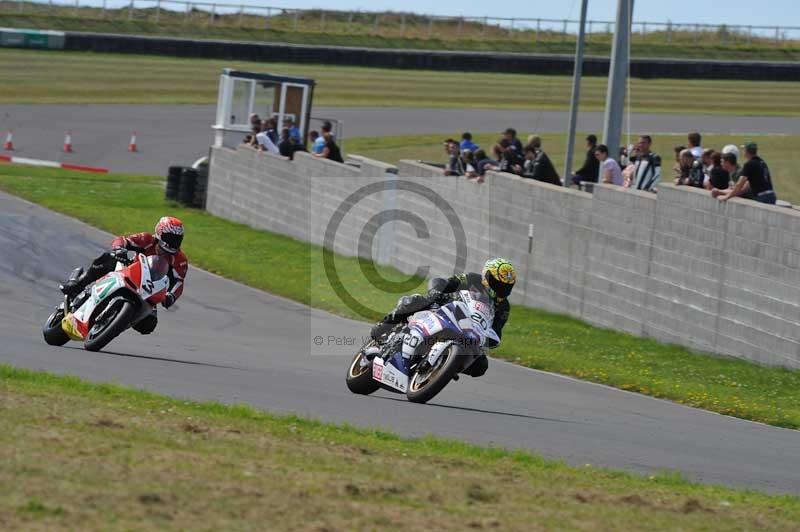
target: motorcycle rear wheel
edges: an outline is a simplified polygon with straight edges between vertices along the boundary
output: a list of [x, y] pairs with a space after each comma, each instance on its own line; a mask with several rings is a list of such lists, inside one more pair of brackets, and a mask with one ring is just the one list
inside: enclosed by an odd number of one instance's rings
[[459, 372], [463, 367], [463, 357], [458, 356], [458, 347], [454, 345], [450, 345], [440, 356], [435, 367], [423, 373], [415, 371], [410, 380], [407, 393], [407, 398], [410, 402], [421, 403], [425, 403], [434, 398]]
[[361, 395], [368, 395], [375, 392], [380, 388], [380, 384], [372, 378], [372, 361], [366, 358], [364, 354], [365, 349], [373, 343], [370, 343], [357, 353], [348, 368], [346, 379], [346, 383], [349, 390], [353, 393]]
[[[95, 322], [89, 332], [84, 343], [84, 348], [89, 351], [99, 351], [130, 326], [132, 321], [136, 314], [136, 308], [132, 302], [123, 299], [109, 303], [115, 307], [107, 310], [100, 317], [104, 318], [101, 323]], [[107, 311], [110, 314], [106, 316]]]
[[70, 339], [62, 328], [62, 321], [64, 317], [64, 310], [61, 308], [57, 308], [47, 319], [43, 327], [43, 336], [45, 341], [48, 345], [61, 346], [65, 345]]

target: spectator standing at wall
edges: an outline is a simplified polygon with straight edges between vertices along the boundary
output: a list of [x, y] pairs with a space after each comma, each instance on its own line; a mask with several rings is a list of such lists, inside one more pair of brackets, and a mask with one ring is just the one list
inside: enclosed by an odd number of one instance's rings
[[659, 155], [650, 151], [652, 140], [651, 136], [647, 135], [641, 135], [637, 144], [636, 160], [632, 177], [632, 187], [639, 190], [654, 191], [662, 176], [661, 159]]
[[767, 164], [758, 154], [758, 148], [756, 142], [748, 141], [743, 145], [746, 162], [743, 166], [739, 177], [734, 186], [724, 190], [713, 188], [711, 194], [722, 202], [734, 197], [742, 197], [773, 205], [777, 198], [772, 184], [771, 177]]
[[473, 152], [473, 153], [479, 149], [479, 146], [472, 141], [472, 134], [469, 132], [464, 132], [461, 137], [461, 140], [459, 145], [459, 149], [461, 152], [468, 151]]
[[281, 154], [277, 144], [273, 141], [266, 130], [262, 127], [260, 132], [254, 135], [256, 140], [257, 148], [261, 151], [267, 151], [274, 154]]
[[269, 138], [273, 144], [277, 145], [279, 142], [279, 138], [277, 130], [277, 121], [274, 117], [269, 119], [265, 119], [262, 123], [261, 131], [265, 133]]
[[517, 131], [513, 128], [507, 128], [503, 133], [503, 138], [508, 140], [511, 144], [512, 148], [518, 153], [516, 154], [522, 155], [523, 151], [523, 147], [521, 141], [517, 137]]
[[690, 149], [683, 149], [679, 155], [679, 163], [678, 174], [675, 180], [675, 185], [683, 185], [701, 188], [704, 182], [704, 176], [701, 163], [694, 158]]
[[695, 131], [696, 132], [690, 132], [687, 137], [688, 144], [688, 148], [695, 159], [701, 158], [703, 154], [703, 149], [701, 145], [702, 138], [700, 133]]
[[318, 154], [313, 155], [320, 158], [326, 158], [336, 162], [343, 163], [344, 161], [339, 146], [337, 145], [331, 132], [325, 130], [325, 125], [323, 125], [323, 131], [322, 135], [325, 143], [322, 152]]
[[289, 128], [285, 127], [281, 130], [280, 139], [278, 145], [279, 151], [282, 156], [287, 157], [291, 157], [292, 153], [292, 141], [290, 135]]
[[611, 184], [621, 186], [623, 185], [623, 180], [622, 171], [617, 161], [613, 158], [609, 156], [608, 147], [602, 143], [595, 148], [595, 157], [598, 162], [598, 177], [595, 181], [599, 181], [606, 184]]
[[495, 170], [499, 167], [497, 161], [490, 159], [486, 154], [484, 150], [478, 149], [474, 154], [476, 174], [478, 182], [484, 182], [486, 170]]
[[723, 190], [731, 187], [730, 182], [734, 183], [739, 180], [741, 168], [738, 164], [737, 159], [737, 154], [730, 151], [726, 152], [723, 152], [721, 156], [721, 165], [724, 170], [728, 172], [729, 176], [729, 183], [724, 187], [711, 187]]
[[499, 161], [499, 170], [503, 172], [513, 173], [518, 175], [522, 173], [525, 160], [521, 153], [517, 152], [512, 143], [507, 138], [503, 138], [500, 142], [501, 149]]
[[309, 138], [311, 146], [311, 150], [313, 154], [318, 154], [322, 152], [325, 143], [324, 139], [317, 130], [312, 130], [309, 134]]
[[459, 144], [454, 139], [447, 139], [444, 143], [444, 149], [448, 159], [444, 169], [444, 175], [449, 176], [459, 176], [464, 175], [464, 172], [460, 154]]
[[286, 118], [285, 117], [283, 127], [288, 129], [289, 135], [294, 141], [298, 144], [302, 143], [302, 135], [296, 123], [290, 118]]
[[579, 168], [571, 178], [571, 184], [579, 186], [581, 181], [597, 182], [600, 171], [600, 163], [596, 155], [597, 137], [593, 134], [586, 136], [586, 143], [587, 151], [585, 160], [581, 168]]
[[478, 176], [476, 165], [475, 156], [473, 152], [468, 150], [464, 150], [462, 156], [464, 168], [464, 174], [468, 179], [477, 178]]
[[681, 172], [681, 166], [680, 155], [683, 151], [687, 149], [685, 146], [677, 145], [674, 147], [675, 159], [675, 163], [673, 167], [674, 172], [676, 178], [680, 176]]
[[[708, 179], [704, 182], [704, 186], [707, 190], [711, 190], [715, 188], [720, 189], [726, 189], [730, 187], [730, 173], [722, 164], [722, 153], [714, 151], [711, 156], [711, 161], [712, 165], [708, 173]], [[734, 167], [735, 165], [735, 155], [734, 157]]]
[[537, 135], [531, 135], [528, 140], [528, 144], [525, 148], [526, 155], [525, 156], [526, 161], [523, 170], [523, 177], [529, 178], [557, 185], [562, 184], [559, 176], [554, 166], [548, 156], [541, 148], [541, 138]]

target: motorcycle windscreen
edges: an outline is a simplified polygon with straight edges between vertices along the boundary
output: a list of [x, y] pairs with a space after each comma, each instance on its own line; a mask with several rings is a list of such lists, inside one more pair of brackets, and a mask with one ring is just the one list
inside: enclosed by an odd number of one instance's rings
[[167, 276], [169, 271], [170, 265], [168, 259], [158, 255], [147, 256], [148, 267], [150, 272], [150, 279], [155, 282]]
[[470, 295], [474, 301], [473, 306], [477, 310], [482, 313], [489, 322], [493, 322], [494, 316], [494, 303], [484, 291], [478, 290], [469, 290]]

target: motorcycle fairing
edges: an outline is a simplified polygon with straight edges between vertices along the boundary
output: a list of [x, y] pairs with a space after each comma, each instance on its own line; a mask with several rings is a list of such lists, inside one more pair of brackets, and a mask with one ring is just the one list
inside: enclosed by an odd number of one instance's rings
[[382, 384], [392, 389], [406, 394], [408, 387], [408, 377], [393, 365], [391, 361], [385, 361], [380, 357], [375, 357], [373, 361], [373, 379]]

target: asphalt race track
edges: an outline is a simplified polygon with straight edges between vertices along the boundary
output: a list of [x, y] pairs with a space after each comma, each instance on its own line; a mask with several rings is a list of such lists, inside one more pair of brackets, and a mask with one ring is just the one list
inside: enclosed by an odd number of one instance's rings
[[[207, 154], [212, 140], [211, 126], [215, 115], [215, 105], [92, 105], [0, 105], [0, 134], [14, 130], [15, 155], [105, 167], [117, 172], [164, 175], [169, 165], [186, 165]], [[358, 136], [376, 136], [473, 131], [477, 132], [500, 131], [511, 125], [523, 132], [543, 132], [566, 131], [568, 113], [555, 111], [529, 111], [473, 109], [336, 108], [314, 107], [313, 116], [340, 119], [344, 125], [344, 138]], [[772, 134], [800, 135], [800, 122], [798, 118], [661, 114], [634, 114], [631, 118], [631, 131], [657, 133], [685, 133], [694, 129], [705, 133]], [[579, 114], [578, 130], [600, 132], [604, 116], [598, 111]], [[61, 151], [65, 130], [72, 130], [74, 153], [66, 154]], [[139, 153], [128, 153], [127, 148], [133, 130], [138, 131]]]
[[493, 361], [483, 379], [464, 377], [444, 390], [430, 405], [415, 405], [384, 391], [368, 397], [350, 395], [343, 380], [349, 355], [353, 348], [312, 347], [314, 335], [362, 337], [369, 326], [317, 311], [195, 269], [189, 272], [186, 293], [174, 310], [160, 312], [160, 324], [154, 335], [143, 337], [129, 330], [100, 353], [85, 352], [77, 343], [61, 349], [44, 344], [39, 326], [60, 298], [56, 285], [74, 266], [87, 264], [110, 240], [110, 235], [0, 192], [0, 363], [75, 375], [95, 381], [117, 382], [179, 397], [249, 403], [273, 411], [299, 413], [321, 419], [388, 428], [403, 435], [434, 434], [486, 444], [530, 449], [552, 458], [562, 458], [571, 463], [601, 465], [643, 473], [666, 469], [683, 471], [692, 479], [775, 491], [800, 493], [800, 433], [725, 417], [642, 396]]

